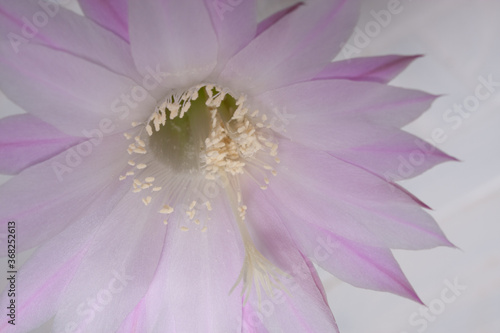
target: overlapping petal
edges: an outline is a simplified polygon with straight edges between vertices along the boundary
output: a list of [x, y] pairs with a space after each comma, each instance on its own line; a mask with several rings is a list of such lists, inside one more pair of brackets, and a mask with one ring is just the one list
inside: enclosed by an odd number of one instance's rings
[[164, 84], [168, 88], [187, 88], [200, 82], [207, 78], [216, 66], [219, 51], [217, 37], [213, 27], [208, 9], [197, 0], [149, 0], [141, 1], [129, 0], [129, 29], [132, 53], [137, 67], [142, 73], [146, 73], [147, 68], [160, 68], [164, 72], [165, 80]]
[[304, 4], [300, 2], [298, 3], [293, 5], [285, 8], [264, 19], [258, 24], [257, 29], [256, 35], [259, 35], [271, 27], [277, 22]]
[[[86, 216], [91, 221], [110, 212], [113, 206], [112, 201], [121, 198], [118, 178], [127, 164], [127, 144], [121, 135], [105, 137], [97, 147], [90, 141], [86, 141], [79, 145], [54, 157], [25, 170], [0, 187], [0, 199], [2, 206], [0, 213], [2, 221], [17, 221], [17, 232], [22, 236], [22, 240], [17, 245], [17, 251], [25, 250], [41, 244], [50, 239], [77, 220]], [[7, 247], [3, 246], [1, 251], [4, 256]]]
[[70, 283], [66, 286], [57, 303], [59, 307], [55, 317], [53, 330], [57, 332], [64, 331], [71, 322], [83, 332], [116, 332], [128, 314], [147, 291], [158, 266], [164, 244], [166, 231], [163, 223], [151, 223], [157, 215], [156, 211], [142, 204], [140, 195], [128, 191], [107, 216], [90, 221], [86, 220], [73, 223], [67, 230], [66, 239], [82, 239], [81, 247], [85, 250], [77, 270], [73, 273]]
[[[7, 38], [1, 43], [6, 43], [8, 47], [3, 48], [1, 58], [10, 57], [30, 51], [31, 45], [42, 45], [84, 59], [102, 66], [114, 72], [133, 78], [138, 78], [134, 65], [129, 46], [126, 42], [109, 31], [90, 20], [66, 9], [57, 2], [30, 0], [23, 1], [11, 0], [0, 0], [0, 34]], [[52, 73], [63, 63], [53, 62]]]
[[10, 99], [23, 108], [29, 113], [49, 123], [67, 134], [84, 137], [87, 133], [97, 130], [104, 134], [108, 134], [130, 128], [131, 121], [143, 121], [148, 118], [157, 101], [143, 88], [140, 88], [135, 81], [127, 77], [117, 74], [88, 60], [42, 45], [31, 45], [18, 54], [12, 53], [7, 44], [3, 43], [0, 46], [0, 72], [3, 78], [0, 84], [0, 88]]
[[287, 226], [291, 221], [284, 222], [273, 207], [275, 201], [269, 201], [260, 188], [252, 179], [244, 183], [243, 199], [249, 208], [247, 212], [246, 220], [252, 233], [253, 239], [259, 251], [282, 271], [286, 272], [287, 276], [277, 274], [284, 289], [278, 285], [274, 286], [270, 295], [261, 291], [262, 295], [260, 299], [254, 289], [249, 302], [243, 309], [243, 332], [338, 332], [337, 326], [328, 304], [322, 285], [312, 264], [299, 250], [289, 231]]
[[337, 277], [354, 286], [367, 289], [390, 292], [420, 302], [419, 298], [402, 271], [389, 249], [369, 246], [339, 237], [333, 233], [316, 225], [296, 223], [288, 227], [301, 250], [317, 264]]
[[319, 0], [312, 0], [290, 12], [255, 38], [252, 42], [229, 61], [221, 75], [222, 82], [236, 90], [243, 90], [249, 93], [256, 93], [312, 78], [328, 64], [340, 50], [341, 44], [347, 40], [355, 24], [357, 16], [358, 1], [337, 0], [333, 1]]
[[412, 62], [421, 56], [410, 56], [388, 55], [386, 56], [382, 56], [348, 59], [346, 60], [333, 62], [326, 67], [319, 73], [315, 76], [314, 80], [337, 79], [345, 79], [357, 81], [366, 81], [382, 83], [387, 83], [399, 74]]
[[[264, 195], [256, 189], [251, 201], [252, 205], [260, 209], [248, 210], [254, 228], [260, 228], [256, 235], [258, 243], [265, 253], [271, 257], [283, 252], [292, 252], [283, 245], [283, 239], [293, 239], [295, 248], [296, 247], [315, 262], [339, 278], [358, 287], [391, 292], [420, 302], [420, 300], [404, 275], [389, 249], [369, 246], [342, 238], [314, 223], [305, 223], [298, 221], [283, 220], [278, 212], [271, 203], [278, 200], [272, 196]], [[266, 311], [272, 312], [276, 306], [276, 297], [266, 302]], [[269, 229], [278, 228], [279, 224], [286, 227], [280, 233], [273, 234]], [[300, 272], [298, 260], [289, 272]], [[284, 292], [276, 290], [275, 292], [281, 296]], [[318, 306], [310, 303], [310, 307]], [[260, 225], [257, 221], [263, 221]]]
[[[95, 210], [92, 215], [86, 214], [74, 220], [69, 226], [38, 249], [19, 273], [17, 289], [23, 290], [17, 300], [19, 326], [27, 330], [34, 328], [55, 315], [54, 331], [63, 331], [68, 327], [74, 327], [84, 331], [101, 332], [116, 331], [130, 310], [146, 291], [157, 266], [163, 244], [165, 229], [161, 223], [149, 223], [150, 209], [143, 205], [137, 207], [131, 212], [128, 208], [139, 200], [135, 194], [129, 193], [125, 198], [115, 195], [111, 198], [110, 193], [98, 195], [100, 200], [108, 199], [111, 210], [106, 212]], [[133, 219], [135, 223], [124, 226], [122, 221]], [[2, 300], [2, 305], [10, 300], [4, 293]]]
[[[435, 96], [418, 91], [392, 87], [372, 82], [359, 82], [348, 80], [321, 80], [300, 83], [261, 94], [255, 99], [259, 105], [267, 105], [275, 113], [269, 113], [268, 117], [276, 119], [277, 126], [287, 131], [283, 134], [293, 140], [315, 149], [330, 151], [332, 155], [336, 156], [394, 181], [416, 176], [438, 164], [453, 159], [436, 148], [416, 137], [400, 130], [400, 128], [419, 117], [433, 102]], [[402, 163], [411, 163], [409, 172], [400, 171]], [[415, 154], [418, 161], [413, 162]]]
[[[169, 218], [167, 233], [162, 258], [154, 279], [146, 295], [129, 315], [119, 332], [141, 331], [152, 332], [240, 332], [242, 298], [239, 293], [240, 287], [230, 294], [231, 288], [236, 281], [243, 262], [244, 252], [232, 211], [225, 195], [222, 193], [216, 198], [211, 199], [213, 209], [210, 213], [210, 220], [204, 219], [206, 225], [197, 225], [194, 221], [188, 219], [184, 211], [179, 211], [177, 215]], [[180, 226], [190, 229], [182, 232]], [[206, 226], [207, 230], [201, 231]]]
[[250, 42], [255, 37], [257, 26], [257, 17], [256, 0], [234, 1], [221, 1], [205, 0], [205, 5], [208, 9], [210, 14], [212, 24], [218, 40], [218, 60], [216, 72], [222, 69], [227, 60]]
[[81, 142], [82, 139], [66, 135], [53, 127], [37, 118], [27, 114], [5, 117], [0, 120], [0, 172], [7, 174], [16, 174], [30, 166], [44, 161], [60, 153]]
[[272, 200], [281, 202], [276, 207], [283, 218], [291, 223], [308, 223], [319, 226], [341, 237], [370, 246], [386, 248], [420, 249], [451, 245], [433, 219], [409, 196], [384, 180], [362, 169], [334, 158], [326, 152], [316, 151], [282, 140], [280, 144], [280, 157], [282, 166], [278, 171], [278, 176], [274, 178], [268, 191], [273, 194]]
[[79, 0], [79, 3], [85, 15], [90, 18], [95, 22], [112, 31], [125, 40], [128, 41], [129, 37], [128, 30], [128, 7], [127, 0]]

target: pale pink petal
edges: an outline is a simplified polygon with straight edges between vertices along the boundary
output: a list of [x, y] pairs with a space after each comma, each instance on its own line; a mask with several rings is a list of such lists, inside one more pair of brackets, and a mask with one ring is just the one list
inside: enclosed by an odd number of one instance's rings
[[116, 332], [128, 314], [146, 293], [158, 266], [164, 244], [166, 229], [157, 211], [160, 202], [147, 206], [142, 203], [141, 196], [127, 189], [127, 194], [116, 204], [108, 215], [103, 217], [97, 216], [92, 220], [84, 219], [75, 222], [65, 231], [66, 235], [65, 239], [79, 239], [85, 251], [78, 266], [71, 279], [62, 292], [57, 304], [58, 310], [55, 317], [53, 331], [62, 333], [70, 323], [83, 332]]
[[393, 256], [390, 249], [368, 246], [339, 237], [332, 233], [315, 225], [296, 223], [291, 223], [287, 226], [297, 241], [301, 250], [317, 264], [340, 279], [354, 286], [367, 289], [389, 292], [421, 302]]
[[27, 114], [22, 114], [0, 119], [0, 173], [11, 174], [15, 174], [32, 165], [42, 162], [83, 141], [82, 139], [66, 135], [53, 127], [37, 118]]
[[267, 295], [263, 290], [259, 306], [259, 299], [254, 289], [251, 293], [252, 297], [244, 308], [243, 319], [243, 331], [256, 332], [338, 332], [337, 326], [328, 304], [322, 285], [313, 266], [299, 251], [286, 226], [294, 221], [282, 221], [273, 207], [274, 203], [267, 200], [258, 186], [251, 180], [244, 183], [243, 199], [248, 208], [245, 220], [252, 233], [252, 237], [258, 250], [269, 260], [284, 272], [288, 274], [288, 277], [282, 276], [280, 280], [290, 294], [278, 287], [272, 288], [272, 295]]
[[257, 29], [256, 35], [259, 35], [265, 31], [287, 15], [295, 10], [304, 4], [304, 3], [300, 2], [298, 3], [293, 5], [285, 8], [268, 17], [262, 21], [258, 24]]
[[338, 150], [330, 151], [331, 155], [354, 165], [365, 169], [385, 179], [390, 182], [394, 182], [415, 177], [435, 166], [444, 162], [453, 161], [457, 161], [456, 159], [446, 154], [429, 143], [419, 138], [404, 132], [399, 132], [392, 135], [376, 136], [371, 138], [367, 137], [365, 142], [345, 150]]
[[436, 223], [413, 199], [379, 177], [335, 158], [325, 152], [311, 150], [281, 139], [279, 151], [281, 162], [277, 177], [273, 178], [270, 187], [264, 194], [269, 196], [269, 200], [276, 200], [281, 203], [276, 208], [284, 218], [301, 223], [311, 223], [328, 230], [340, 237], [371, 246], [410, 249], [422, 249], [440, 246], [452, 246]]
[[333, 1], [314, 0], [307, 2], [278, 21], [258, 36], [245, 48], [229, 61], [221, 75], [221, 80], [234, 89], [254, 93], [267, 90], [312, 78], [327, 65], [340, 49], [341, 43], [347, 40], [357, 19], [357, 13], [358, 1], [337, 0]]
[[[387, 173], [392, 181], [404, 179], [416, 176], [438, 164], [453, 159], [436, 148], [432, 147], [416, 137], [398, 129], [421, 115], [431, 104], [435, 96], [417, 91], [398, 88], [370, 82], [360, 82], [344, 80], [327, 80], [301, 83], [262, 94], [256, 99], [259, 106], [268, 105], [276, 114], [269, 113], [268, 118], [276, 120], [274, 126], [285, 131], [284, 135], [295, 141], [315, 149], [330, 151], [333, 155], [351, 162], [386, 178]], [[409, 159], [413, 161], [409, 172], [399, 172], [400, 164]], [[416, 153], [418, 161], [414, 162]]]
[[[122, 200], [115, 192], [115, 199], [109, 200], [110, 194], [106, 193], [108, 204], [112, 206], [112, 211], [105, 213], [95, 210], [90, 219], [88, 215], [76, 220], [69, 226], [49, 242], [42, 245], [20, 270], [18, 280], [23, 291], [18, 299], [18, 319], [27, 330], [37, 326], [57, 313], [53, 331], [64, 331], [69, 325], [84, 331], [100, 332], [115, 331], [130, 310], [146, 291], [158, 262], [163, 244], [165, 229], [162, 223], [153, 223], [148, 219], [151, 209], [143, 205], [137, 195], [130, 193]], [[124, 227], [123, 222], [127, 219], [131, 219], [135, 222]], [[4, 294], [2, 302], [9, 301]], [[134, 210], [128, 210], [132, 206], [136, 206]], [[141, 267], [139, 275], [136, 267]]]
[[385, 56], [381, 56], [361, 58], [357, 58], [333, 62], [323, 69], [313, 80], [336, 79], [344, 79], [358, 81], [368, 81], [382, 83], [387, 83], [402, 72], [407, 66], [421, 56], [410, 56], [389, 55]]
[[[3, 315], [0, 320], [0, 332], [29, 332], [50, 319], [58, 309], [58, 301], [62, 291], [69, 282], [81, 261], [84, 251], [80, 246], [82, 237], [68, 239], [63, 237], [56, 237], [57, 243], [50, 243], [43, 246], [33, 254], [18, 272], [15, 283], [17, 292], [16, 299], [16, 326], [7, 323], [11, 318]], [[9, 289], [5, 289], [1, 297], [0, 304], [5, 309], [12, 298], [7, 295]]]
[[[135, 69], [129, 46], [124, 40], [87, 18], [72, 12], [54, 2], [31, 0], [20, 1], [14, 0], [0, 0], [0, 35], [6, 36], [7, 40], [5, 52], [20, 54], [29, 51], [31, 45], [41, 45], [77, 56], [107, 68], [114, 72], [138, 79], [139, 77]], [[46, 23], [39, 27], [33, 24], [36, 20], [40, 26], [43, 22], [42, 17], [48, 18]]]
[[0, 89], [5, 93], [7, 97], [33, 115], [49, 123], [65, 133], [76, 136], [85, 136], [90, 131], [98, 130], [107, 134], [128, 129], [132, 121], [143, 121], [148, 118], [157, 103], [143, 88], [139, 89], [134, 81], [87, 60], [40, 45], [30, 45], [17, 55], [5, 44], [0, 44], [0, 75], [4, 78], [0, 82]]
[[129, 0], [129, 28], [132, 52], [137, 67], [142, 73], [146, 73], [148, 68], [160, 68], [164, 73], [165, 85], [170, 88], [188, 87], [201, 82], [211, 73], [217, 63], [218, 47], [217, 38], [207, 8], [195, 0], [147, 0], [141, 1]]
[[[241, 320], [241, 288], [237, 288], [230, 294], [231, 288], [237, 280], [243, 261], [244, 253], [232, 211], [223, 194], [211, 200], [213, 211], [210, 212], [211, 220], [203, 220], [199, 225], [185, 217], [185, 210], [180, 210], [169, 218], [167, 234], [162, 258], [154, 279], [146, 295], [131, 312], [119, 332], [129, 332], [135, 327], [141, 332], [239, 332]], [[180, 230], [181, 227], [189, 228], [187, 231]]]
[[112, 31], [125, 40], [128, 41], [128, 9], [127, 0], [79, 0], [79, 3], [85, 15], [109, 30]]
[[234, 1], [227, 2], [223, 1], [204, 0], [205, 4], [209, 11], [213, 27], [217, 36], [219, 46], [218, 53], [218, 67], [217, 71], [220, 70], [227, 60], [239, 51], [251, 41], [255, 35], [257, 27], [257, 17], [256, 0]]
[[[351, 136], [364, 134], [353, 131], [348, 127], [339, 135], [334, 135], [335, 131], [349, 123], [353, 126], [373, 127], [375, 132], [378, 128], [387, 128], [396, 130], [419, 117], [431, 104], [437, 96], [418, 91], [388, 86], [383, 84], [368, 82], [359, 82], [347, 80], [320, 80], [300, 83], [263, 93], [256, 97], [256, 101], [263, 106], [267, 105], [270, 109], [279, 107], [280, 111], [286, 110], [289, 117], [288, 122], [285, 123], [287, 132], [291, 135], [301, 135], [293, 132], [323, 133], [330, 127], [330, 137], [333, 141], [332, 145], [341, 140], [344, 132], [353, 132]], [[327, 145], [326, 139], [319, 138], [317, 145]], [[351, 141], [347, 140], [338, 146], [348, 146]], [[337, 126], [336, 122], [343, 122], [341, 126]], [[302, 141], [302, 136], [294, 138]], [[314, 138], [308, 137], [307, 142]], [[317, 127], [312, 129], [314, 123]]]
[[[105, 214], [113, 208], [113, 201], [120, 199], [120, 193], [115, 193], [123, 183], [111, 187], [110, 182], [116, 181], [127, 165], [128, 154], [126, 153], [127, 143], [123, 137], [119, 135], [105, 137], [100, 143], [97, 139], [86, 141], [52, 158], [25, 170], [0, 187], [0, 199], [2, 206], [0, 218], [4, 221], [17, 221], [17, 232], [22, 235], [22, 241], [17, 244], [17, 250], [22, 251], [38, 245], [46, 241], [82, 216], [86, 216], [91, 221], [95, 215]], [[6, 245], [0, 251], [5, 256]]]

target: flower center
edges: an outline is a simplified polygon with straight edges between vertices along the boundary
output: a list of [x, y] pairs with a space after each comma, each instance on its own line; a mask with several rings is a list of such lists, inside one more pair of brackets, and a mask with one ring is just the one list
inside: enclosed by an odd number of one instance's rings
[[125, 137], [131, 141], [127, 151], [133, 158], [128, 163], [130, 167], [120, 180], [133, 176], [132, 189], [134, 193], [148, 193], [142, 196], [142, 202], [149, 206], [159, 195], [163, 202], [158, 208], [158, 213], [164, 216], [164, 223], [168, 224], [167, 216], [174, 215], [181, 231], [198, 230], [206, 232], [211, 221], [212, 202], [209, 195], [202, 197], [195, 195], [201, 185], [226, 179], [222, 189], [227, 194], [235, 216], [245, 250], [245, 263], [237, 282], [244, 280], [244, 292], [250, 290], [249, 280], [267, 281], [266, 286], [271, 286], [276, 269], [271, 263], [258, 252], [253, 243], [245, 222], [247, 207], [243, 202], [239, 176], [245, 174], [259, 183], [262, 190], [266, 190], [269, 183], [269, 174], [277, 175], [273, 165], [279, 163], [277, 156], [278, 146], [273, 140], [272, 132], [266, 122], [268, 118], [265, 114], [260, 116], [258, 110], [251, 110], [244, 95], [235, 96], [226, 89], [213, 85], [206, 84], [193, 87], [180, 93], [173, 93], [163, 100], [144, 124], [132, 123], [137, 129], [134, 135], [126, 133]]

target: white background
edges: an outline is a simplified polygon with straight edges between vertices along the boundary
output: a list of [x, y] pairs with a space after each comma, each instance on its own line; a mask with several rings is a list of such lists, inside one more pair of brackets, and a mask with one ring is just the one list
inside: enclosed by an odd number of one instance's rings
[[[418, 177], [401, 183], [434, 209], [432, 213], [450, 239], [461, 250], [444, 248], [416, 252], [396, 251], [396, 255], [408, 277], [425, 303], [435, 307], [428, 310], [431, 316], [424, 327], [421, 316], [415, 317], [422, 305], [388, 294], [358, 289], [340, 281], [327, 273], [321, 272], [330, 303], [342, 333], [414, 333], [418, 332], [439, 333], [500, 333], [500, 96], [500, 89], [455, 129], [442, 119], [445, 111], [474, 93], [479, 76], [493, 75], [494, 81], [500, 82], [500, 19], [500, 0], [436, 0], [430, 1], [400, 0], [402, 12], [392, 16], [390, 24], [380, 30], [356, 56], [367, 56], [389, 54], [425, 54], [390, 84], [446, 95], [437, 101], [425, 115], [409, 126], [407, 130], [429, 141], [433, 129], [442, 128], [448, 138], [438, 147], [462, 161], [441, 165]], [[441, 293], [446, 289], [444, 280], [455, 281], [467, 287], [455, 301], [440, 308]], [[358, 27], [363, 30], [367, 23], [375, 20], [370, 14], [371, 10], [379, 11], [387, 8], [388, 0], [365, 0], [363, 11]], [[22, 112], [0, 95], [1, 116]], [[261, 13], [274, 9], [289, 1], [261, 0]], [[420, 320], [418, 325], [409, 323], [412, 316]], [[46, 328], [41, 328], [36, 332], [47, 332]], [[0, 177], [0, 183], [8, 178]]]

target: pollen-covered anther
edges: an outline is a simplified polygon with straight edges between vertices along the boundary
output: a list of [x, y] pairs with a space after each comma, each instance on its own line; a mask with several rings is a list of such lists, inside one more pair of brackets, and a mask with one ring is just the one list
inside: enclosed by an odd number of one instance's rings
[[164, 205], [160, 211], [159, 212], [159, 213], [164, 214], [170, 214], [174, 212], [174, 208], [173, 208], [168, 205]]
[[196, 213], [195, 210], [188, 210], [190, 211], [186, 211], [186, 215], [192, 220], [193, 220]]
[[[205, 149], [201, 156], [207, 179], [214, 179], [218, 172], [224, 172], [230, 175], [235, 176], [244, 173], [244, 169], [247, 163], [246, 160], [254, 158], [258, 153], [265, 150], [263, 142], [268, 144], [267, 148], [273, 152], [277, 150], [277, 145], [260, 139], [257, 135], [257, 131], [253, 123], [247, 117], [249, 110], [245, 105], [246, 96], [242, 95], [238, 98], [235, 104], [237, 107], [229, 120], [225, 122], [215, 106], [220, 103], [213, 104], [218, 100], [214, 98], [212, 103], [209, 103], [212, 90], [207, 90], [209, 97], [207, 104], [214, 107], [211, 111], [211, 124], [210, 135], [205, 141]], [[256, 115], [259, 113], [254, 111], [251, 115]]]
[[245, 220], [246, 216], [247, 206], [245, 205], [241, 205], [243, 206], [238, 207], [239, 215], [240, 213], [240, 218], [243, 220]]
[[146, 143], [138, 136], [137, 137], [136, 135], [135, 140], [138, 146], [143, 147], [143, 148], [146, 147]]
[[147, 196], [147, 197], [142, 199], [143, 202], [146, 206], [150, 204], [152, 200], [152, 197], [151, 196]]

